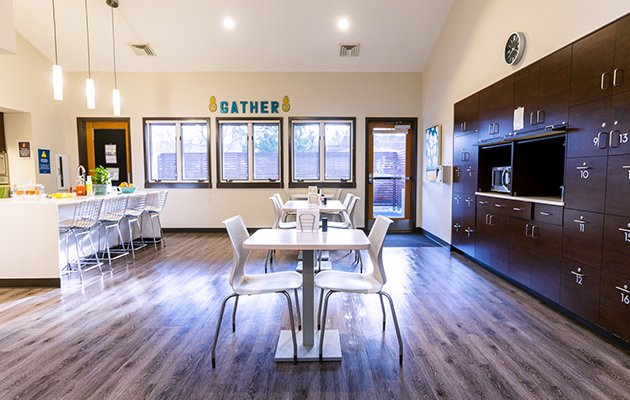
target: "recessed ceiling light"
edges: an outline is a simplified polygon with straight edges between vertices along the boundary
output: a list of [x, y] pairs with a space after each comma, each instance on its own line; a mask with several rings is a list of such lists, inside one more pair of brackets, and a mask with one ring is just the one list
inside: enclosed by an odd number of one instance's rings
[[349, 23], [347, 19], [343, 18], [342, 18], [338, 20], [337, 25], [340, 30], [347, 30], [349, 27]]
[[235, 27], [235, 23], [233, 19], [229, 17], [226, 17], [223, 21], [224, 27], [227, 29], [232, 29]]

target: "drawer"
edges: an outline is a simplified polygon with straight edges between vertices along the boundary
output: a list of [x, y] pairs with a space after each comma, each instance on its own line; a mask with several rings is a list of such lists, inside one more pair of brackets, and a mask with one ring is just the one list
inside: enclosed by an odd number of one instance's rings
[[630, 310], [630, 280], [617, 277], [602, 273], [601, 279], [600, 300], [599, 324], [607, 330], [612, 332], [626, 341], [630, 341]]
[[510, 216], [530, 220], [532, 217], [532, 203], [528, 202], [518, 201], [512, 201], [510, 208]]
[[601, 274], [599, 270], [570, 260], [565, 259], [562, 266], [561, 283], [560, 304], [573, 312], [590, 321], [596, 323], [598, 322], [600, 293], [600, 282]]
[[481, 211], [485, 213], [497, 215], [503, 215], [510, 216], [512, 200], [508, 199], [501, 199], [481, 196], [477, 196], [477, 208]]
[[596, 213], [567, 209], [565, 207], [564, 214], [563, 237], [563, 257], [584, 264], [601, 269], [602, 257], [604, 215]]
[[533, 219], [536, 221], [557, 225], [563, 225], [563, 207], [543, 204], [534, 204], [534, 214]]

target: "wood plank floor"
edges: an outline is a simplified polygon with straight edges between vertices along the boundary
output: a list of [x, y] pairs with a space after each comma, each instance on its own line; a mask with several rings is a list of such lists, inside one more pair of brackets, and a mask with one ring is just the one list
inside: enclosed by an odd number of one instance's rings
[[[230, 244], [225, 234], [169, 234], [167, 246], [157, 251], [150, 247], [138, 253], [135, 261], [118, 260], [102, 277], [96, 269], [87, 273], [83, 286], [76, 275], [63, 277], [61, 289], [0, 289], [0, 399], [435, 399], [629, 399], [630, 387], [630, 354], [610, 344], [530, 296], [479, 267], [441, 247], [384, 248], [384, 259], [389, 279], [386, 288], [395, 301], [404, 341], [405, 361], [401, 369], [398, 364], [396, 336], [389, 315], [387, 331], [381, 332], [379, 296], [336, 294], [331, 299], [327, 327], [340, 330], [343, 361], [334, 363], [275, 364], [274, 351], [280, 329], [289, 329], [286, 301], [281, 295], [244, 297], [239, 303], [236, 334], [229, 329], [230, 303], [217, 350], [217, 369], [211, 369], [210, 346], [222, 298], [230, 292], [227, 281], [231, 263]], [[296, 252], [279, 253], [275, 271], [292, 269]], [[338, 251], [331, 254], [337, 268], [350, 269], [351, 258]], [[251, 271], [262, 271], [264, 252], [252, 252]]]

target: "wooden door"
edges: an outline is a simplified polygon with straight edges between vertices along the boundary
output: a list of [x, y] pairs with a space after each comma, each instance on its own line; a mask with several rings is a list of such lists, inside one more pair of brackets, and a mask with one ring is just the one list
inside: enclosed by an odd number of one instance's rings
[[604, 204], [606, 196], [606, 171], [607, 157], [602, 157], [567, 158], [566, 162], [564, 186], [565, 184], [565, 204], [567, 208], [599, 212], [604, 212]]
[[[611, 114], [611, 122], [609, 136], [608, 154], [611, 155], [630, 154], [630, 113], [627, 111], [630, 110], [630, 91], [612, 97]], [[626, 86], [630, 88], [630, 80]]]
[[610, 125], [610, 106], [611, 102], [610, 98], [604, 98], [595, 101], [571, 107], [569, 113], [569, 121], [572, 128], [567, 135], [567, 157], [599, 156], [608, 154], [608, 132], [612, 129]]
[[630, 217], [630, 155], [621, 155], [617, 156], [612, 156], [608, 157], [608, 161], [606, 187], [606, 214], [612, 214], [626, 216]]
[[585, 265], [601, 269], [603, 236], [603, 228], [604, 218], [603, 214], [567, 209], [565, 208], [564, 212], [563, 233], [563, 257]]
[[477, 93], [460, 101], [454, 105], [454, 135], [457, 136], [472, 132], [476, 132], [478, 128], [479, 98]]
[[539, 89], [540, 61], [523, 68], [515, 73], [514, 92], [514, 108], [524, 107], [524, 123], [522, 131], [532, 130], [537, 128], [536, 113], [540, 109], [539, 96]]
[[615, 23], [587, 36], [573, 44], [572, 66], [571, 69], [570, 104], [572, 105], [584, 103], [588, 101], [608, 96], [612, 93], [612, 69], [614, 61], [615, 36], [616, 28]]
[[391, 120], [367, 120], [367, 182], [366, 223], [369, 228], [376, 217], [382, 215], [395, 221], [389, 229], [395, 231], [410, 231], [414, 229], [415, 201], [414, 201], [416, 145], [416, 120]]
[[600, 270], [574, 261], [565, 259], [562, 266], [561, 279], [560, 304], [568, 309], [592, 322], [597, 323], [599, 314], [600, 280], [601, 274]]
[[572, 46], [568, 46], [555, 52], [539, 61], [540, 66], [539, 83], [539, 109], [536, 110], [536, 120], [539, 129], [549, 125], [562, 125], [568, 123], [568, 116], [570, 89], [570, 77]]
[[604, 251], [602, 263], [602, 271], [614, 276], [623, 276], [628, 275], [630, 278], [630, 217], [615, 216], [606, 214], [604, 222]]
[[129, 120], [107, 120], [100, 119], [96, 120], [79, 120], [79, 150], [80, 163], [85, 166], [88, 173], [98, 166], [102, 166], [108, 169], [111, 175], [112, 185], [116, 186], [122, 182], [132, 182], [131, 158], [130, 147]]
[[613, 83], [613, 93], [615, 94], [624, 93], [630, 91], [630, 62], [630, 15], [627, 15], [623, 18], [615, 23], [616, 27], [615, 53], [614, 64], [613, 77], [616, 78]]
[[560, 291], [560, 268], [562, 257], [562, 226], [558, 225], [535, 222], [531, 228], [529, 240], [529, 253], [531, 257], [531, 278], [530, 287], [537, 292], [550, 299], [556, 302], [559, 301]]
[[479, 140], [485, 142], [499, 139], [509, 133], [513, 130], [514, 79], [514, 75], [510, 75], [479, 92]]
[[460, 249], [463, 252], [473, 257], [475, 256], [476, 239], [475, 234], [476, 227], [475, 214], [475, 198], [474, 194], [463, 195], [463, 202], [462, 219], [463, 223], [462, 242]]
[[465, 225], [463, 218], [464, 211], [463, 209], [464, 205], [463, 200], [464, 195], [460, 193], [454, 193], [452, 197], [452, 229], [451, 244], [455, 247], [461, 250], [463, 242], [463, 236]]
[[533, 254], [529, 237], [533, 225], [533, 221], [525, 219], [515, 218], [510, 218], [509, 253], [507, 275], [518, 282], [528, 287], [531, 285], [531, 276], [533, 263], [532, 258]]
[[617, 335], [627, 341], [630, 341], [630, 310], [630, 274], [623, 276], [616, 276], [602, 273], [600, 291], [600, 301], [599, 324], [609, 331]]

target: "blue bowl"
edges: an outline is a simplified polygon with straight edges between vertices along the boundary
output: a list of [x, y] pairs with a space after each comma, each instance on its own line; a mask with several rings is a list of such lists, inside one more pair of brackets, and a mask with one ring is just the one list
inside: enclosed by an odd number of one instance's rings
[[122, 193], [126, 194], [135, 192], [136, 188], [135, 186], [133, 187], [118, 187], [118, 188], [121, 192]]

